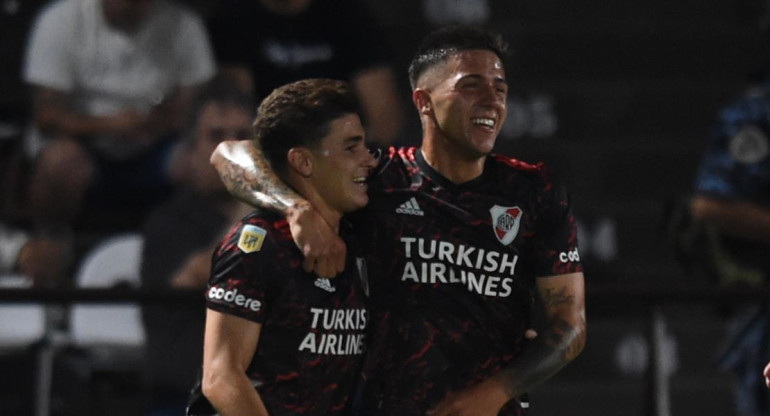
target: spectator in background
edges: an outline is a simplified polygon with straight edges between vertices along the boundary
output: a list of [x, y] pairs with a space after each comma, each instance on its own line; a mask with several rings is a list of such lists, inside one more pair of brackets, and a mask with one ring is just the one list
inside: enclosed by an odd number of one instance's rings
[[[209, 157], [218, 143], [224, 139], [247, 139], [251, 137], [251, 123], [254, 117], [255, 105], [252, 98], [231, 85], [216, 81], [207, 86], [194, 101], [187, 142], [183, 152], [182, 182], [174, 197], [149, 215], [144, 231], [145, 241], [141, 270], [143, 287], [157, 289], [179, 288], [203, 290], [207, 284], [211, 266], [211, 258], [214, 248], [224, 235], [227, 227], [245, 214], [247, 210], [238, 209], [245, 206], [229, 196], [214, 169], [209, 163]], [[154, 416], [183, 415], [190, 389], [194, 383], [202, 361], [203, 334], [205, 311], [196, 305], [149, 305], [142, 308], [147, 343], [146, 368], [151, 396], [149, 414]]]
[[[739, 285], [755, 286], [766, 285], [770, 272], [770, 169], [770, 82], [765, 81], [749, 90], [747, 94], [720, 113], [716, 130], [706, 150], [695, 182], [695, 195], [690, 202], [690, 210], [694, 219], [705, 228], [704, 239], [711, 273], [725, 285]], [[738, 319], [736, 334], [729, 342], [729, 349], [722, 359], [722, 366], [736, 374], [736, 402], [738, 413], [743, 416], [767, 415], [770, 410], [770, 395], [766, 389], [760, 370], [770, 359], [770, 321], [766, 305], [756, 305], [745, 316]]]
[[386, 40], [377, 22], [361, 2], [356, 0], [224, 0], [214, 12], [209, 25], [215, 52], [224, 72], [239, 80], [245, 88], [252, 89], [258, 99], [263, 99], [275, 88], [289, 82], [309, 78], [330, 78], [348, 81], [353, 87], [361, 103], [369, 140], [382, 146], [394, 143], [403, 125], [403, 111], [397, 88], [396, 78], [390, 65], [392, 57], [386, 46]]
[[23, 77], [32, 86], [34, 127], [29, 132], [26, 143], [28, 156], [35, 158], [29, 192], [32, 215], [37, 222], [49, 225], [70, 225], [80, 213], [98, 214], [99, 221], [112, 222], [113, 210], [134, 214], [118, 224], [139, 225], [145, 210], [168, 194], [175, 135], [183, 125], [190, 98], [197, 87], [209, 79], [216, 70], [204, 25], [198, 16], [191, 11], [164, 0], [57, 0], [45, 8], [37, 18], [29, 40]]

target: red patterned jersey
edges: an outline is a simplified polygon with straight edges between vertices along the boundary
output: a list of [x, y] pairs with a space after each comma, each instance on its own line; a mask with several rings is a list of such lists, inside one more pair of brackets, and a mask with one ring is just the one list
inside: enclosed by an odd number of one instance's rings
[[[455, 185], [431, 168], [416, 149], [390, 149], [370, 187], [370, 204], [356, 220], [356, 227], [369, 246], [370, 308], [373, 312], [374, 336], [366, 363], [367, 387], [362, 414], [421, 416], [448, 394], [479, 382], [497, 373], [519, 354], [524, 342], [524, 331], [530, 327], [535, 278], [583, 271], [579, 259], [575, 222], [565, 190], [555, 183], [542, 164], [532, 165], [500, 156], [488, 156], [482, 176], [465, 184]], [[518, 403], [512, 400], [501, 414], [522, 414]]]
[[346, 414], [358, 380], [367, 343], [365, 331], [368, 319], [361, 278], [365, 276], [365, 264], [361, 257], [355, 257], [355, 242], [345, 237], [350, 248], [345, 272], [334, 279], [322, 279], [303, 271], [301, 265], [303, 257], [293, 241], [286, 220], [267, 212], [255, 212], [245, 217], [225, 238], [213, 258], [212, 274], [206, 295], [207, 308], [260, 323], [262, 327], [258, 347], [247, 371], [271, 415], [335, 415]]

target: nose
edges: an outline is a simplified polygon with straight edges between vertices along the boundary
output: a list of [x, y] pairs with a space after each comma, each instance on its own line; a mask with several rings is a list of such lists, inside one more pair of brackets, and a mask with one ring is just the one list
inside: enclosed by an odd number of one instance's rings
[[478, 104], [482, 109], [496, 113], [500, 126], [504, 121], [507, 114], [506, 93], [501, 91], [493, 85], [489, 85], [484, 88]]
[[377, 164], [382, 154], [381, 148], [368, 148], [368, 152], [367, 152], [364, 164], [369, 168], [374, 168]]
[[483, 94], [482, 94], [484, 102], [492, 103], [498, 105], [505, 105], [506, 97], [507, 99], [505, 92], [500, 91], [499, 87], [494, 83], [487, 83], [483, 89]]
[[382, 154], [382, 149], [377, 147], [373, 147], [368, 149], [369, 150], [369, 154], [371, 155], [375, 162], [378, 162]]

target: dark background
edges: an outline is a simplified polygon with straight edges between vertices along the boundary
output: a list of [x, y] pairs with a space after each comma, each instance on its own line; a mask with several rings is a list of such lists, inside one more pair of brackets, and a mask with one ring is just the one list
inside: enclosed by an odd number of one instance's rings
[[[496, 150], [529, 162], [544, 161], [567, 183], [580, 224], [581, 252], [589, 288], [636, 287], [676, 288], [714, 284], [684, 273], [665, 229], [673, 202], [690, 193], [694, 174], [717, 112], [742, 92], [750, 79], [757, 77], [769, 57], [764, 26], [768, 17], [764, 0], [650, 0], [642, 2], [603, 0], [580, 2], [545, 0], [361, 0], [369, 3], [388, 33], [409, 116], [406, 135], [419, 138], [419, 122], [410, 102], [405, 68], [420, 38], [438, 24], [456, 21], [482, 24], [506, 36], [514, 52], [506, 64], [510, 88], [509, 118]], [[561, 374], [533, 394], [533, 415], [643, 415], [650, 405], [642, 358], [646, 357], [649, 310], [618, 305], [593, 307], [589, 296], [589, 342], [584, 354]], [[723, 307], [709, 303], [672, 303], [662, 307], [676, 365], [670, 389], [672, 415], [731, 415], [730, 376], [715, 366], [728, 321]], [[44, 0], [0, 0], [0, 148], [5, 156], [18, 138], [29, 114], [28, 98], [19, 76], [28, 26]], [[186, 1], [205, 16], [216, 0]], [[633, 358], [629, 361], [615, 358], [624, 354]]]

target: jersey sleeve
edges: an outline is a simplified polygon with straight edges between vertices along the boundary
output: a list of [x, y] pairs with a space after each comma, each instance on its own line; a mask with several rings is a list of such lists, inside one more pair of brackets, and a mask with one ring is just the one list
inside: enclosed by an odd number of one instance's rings
[[577, 224], [572, 212], [568, 193], [562, 184], [554, 183], [547, 171], [543, 173], [544, 182], [542, 194], [537, 201], [541, 209], [539, 213], [538, 228], [535, 238], [534, 251], [533, 276], [539, 277], [582, 272], [582, 267], [579, 256], [577, 230]]
[[213, 255], [211, 275], [206, 293], [206, 304], [209, 309], [236, 316], [259, 323], [263, 323], [278, 290], [271, 267], [276, 257], [276, 244], [270, 233], [276, 232], [266, 222], [253, 217], [247, 217], [229, 232]]

